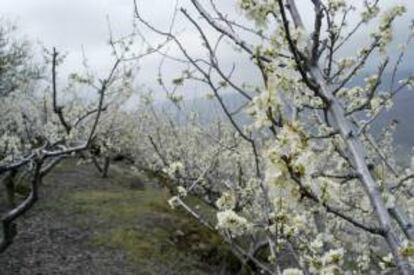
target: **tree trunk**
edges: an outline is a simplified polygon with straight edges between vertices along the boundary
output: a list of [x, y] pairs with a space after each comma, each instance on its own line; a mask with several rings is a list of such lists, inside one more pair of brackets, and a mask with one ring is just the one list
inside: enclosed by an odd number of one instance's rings
[[11, 170], [8, 175], [4, 178], [3, 182], [5, 186], [6, 190], [7, 201], [8, 205], [8, 209], [12, 209], [15, 208], [16, 204], [15, 199], [15, 178], [17, 174], [17, 170]]
[[99, 172], [99, 173], [103, 173], [103, 170], [99, 163], [98, 159], [94, 156], [92, 154], [91, 158], [93, 163]]
[[108, 156], [106, 156], [104, 160], [104, 165], [102, 173], [102, 177], [105, 178], [109, 177], [108, 176], [109, 169], [110, 165], [110, 157]]

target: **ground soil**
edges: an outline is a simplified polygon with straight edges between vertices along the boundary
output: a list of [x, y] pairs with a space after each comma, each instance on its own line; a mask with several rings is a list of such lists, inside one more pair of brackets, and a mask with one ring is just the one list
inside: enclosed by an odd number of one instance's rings
[[0, 254], [0, 275], [33, 274], [39, 275], [60, 274], [97, 274], [101, 275], [130, 274], [230, 274], [237, 269], [237, 264], [226, 251], [218, 237], [194, 224], [180, 213], [173, 212], [167, 205], [168, 194], [147, 179], [131, 172], [126, 168], [112, 167], [109, 179], [102, 179], [92, 165], [77, 165], [72, 161], [66, 161], [54, 170], [43, 182], [39, 202], [17, 222], [18, 234], [13, 245], [4, 254]]

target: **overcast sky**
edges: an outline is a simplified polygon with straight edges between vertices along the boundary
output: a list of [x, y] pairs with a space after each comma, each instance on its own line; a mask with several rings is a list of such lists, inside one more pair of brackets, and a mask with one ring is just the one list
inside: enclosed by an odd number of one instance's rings
[[[49, 48], [55, 46], [59, 49], [69, 54], [63, 69], [64, 73], [79, 69], [81, 65], [81, 50], [83, 46], [91, 66], [97, 71], [103, 71], [110, 65], [109, 50], [107, 43], [108, 37], [107, 16], [109, 16], [114, 34], [120, 36], [127, 34], [131, 31], [133, 19], [132, 8], [132, 0], [0, 0], [0, 14], [15, 21], [22, 31], [29, 39]], [[175, 1], [171, 0], [138, 0], [143, 15], [155, 25], [165, 29], [171, 17]], [[381, 0], [386, 6], [395, 3], [404, 3], [408, 8], [408, 18], [398, 21], [395, 29], [397, 37], [403, 37], [408, 23], [414, 16], [414, 0]], [[139, 81], [150, 86], [155, 82], [158, 66], [154, 56], [143, 62]], [[197, 33], [191, 28], [184, 25], [179, 25], [180, 30], [185, 30], [181, 36], [195, 51], [201, 50]], [[241, 18], [240, 14], [234, 7], [234, 0], [216, 0], [225, 12], [237, 19]], [[350, 53], [354, 51], [367, 40], [367, 33], [362, 32], [347, 49]], [[311, 8], [308, 4], [309, 0], [297, 0], [298, 5], [305, 20], [309, 22], [312, 18], [306, 16]], [[179, 5], [188, 9], [190, 12], [194, 11], [188, 0], [181, 0]], [[243, 77], [249, 77], [249, 72], [241, 70]], [[174, 68], [170, 68], [166, 74], [174, 74]], [[152, 39], [151, 33], [143, 31], [145, 35]], [[409, 57], [414, 58], [413, 50], [410, 50]], [[232, 55], [229, 50], [228, 57], [230, 63]], [[363, 2], [359, 0], [352, 0], [357, 4]], [[411, 69], [407, 64], [405, 69]]]

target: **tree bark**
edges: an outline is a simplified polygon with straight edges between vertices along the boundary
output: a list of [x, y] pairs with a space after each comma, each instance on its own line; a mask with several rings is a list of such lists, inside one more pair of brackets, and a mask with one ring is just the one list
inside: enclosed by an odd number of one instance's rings
[[343, 108], [336, 97], [332, 93], [320, 72], [319, 68], [315, 66], [310, 68], [310, 72], [313, 78], [319, 85], [320, 91], [330, 102], [328, 110], [332, 117], [335, 125], [338, 129], [350, 152], [351, 158], [354, 163], [357, 170], [358, 176], [370, 200], [383, 231], [383, 235], [391, 251], [401, 274], [406, 275], [412, 275], [414, 272], [408, 261], [402, 257], [399, 252], [401, 245], [396, 232], [391, 223], [391, 218], [383, 200], [378, 185], [373, 178], [367, 166], [365, 159], [365, 150], [355, 131], [346, 116]]
[[4, 178], [3, 182], [5, 186], [6, 190], [6, 194], [8, 206], [9, 209], [13, 209], [16, 205], [15, 200], [15, 178], [17, 174], [17, 169], [9, 172], [7, 176]]
[[105, 178], [109, 177], [108, 176], [109, 169], [110, 165], [110, 157], [108, 156], [106, 156], [104, 160], [104, 165], [102, 173], [102, 177]]
[[17, 227], [14, 221], [19, 217], [28, 211], [35, 203], [38, 199], [38, 186], [41, 179], [41, 173], [42, 161], [38, 160], [35, 164], [34, 172], [31, 183], [31, 191], [26, 199], [16, 207], [10, 210], [7, 214], [3, 216], [2, 220], [3, 238], [0, 243], [0, 254], [4, 252], [13, 242], [14, 238], [17, 233]]

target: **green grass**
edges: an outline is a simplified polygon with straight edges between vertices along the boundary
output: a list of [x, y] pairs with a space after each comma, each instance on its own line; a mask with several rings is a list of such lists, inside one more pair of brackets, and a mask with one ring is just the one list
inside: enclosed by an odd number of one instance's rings
[[204, 274], [213, 272], [224, 261], [230, 270], [236, 270], [239, 266], [238, 262], [218, 235], [194, 221], [191, 217], [179, 210], [171, 210], [167, 203], [169, 197], [168, 193], [158, 188], [149, 186], [141, 190], [129, 189], [117, 184], [114, 188], [101, 190], [84, 190], [68, 194], [63, 205], [70, 208], [74, 212], [80, 214], [79, 224], [89, 228], [94, 224], [99, 224], [92, 240], [92, 244], [110, 249], [118, 249], [125, 252], [130, 262], [139, 267], [143, 274], [158, 274], [166, 272], [193, 274]]

